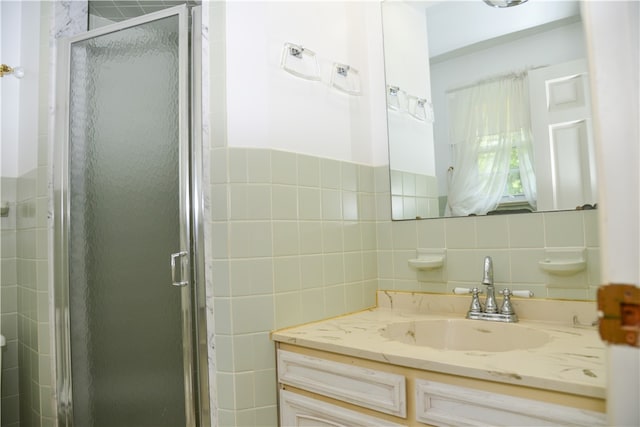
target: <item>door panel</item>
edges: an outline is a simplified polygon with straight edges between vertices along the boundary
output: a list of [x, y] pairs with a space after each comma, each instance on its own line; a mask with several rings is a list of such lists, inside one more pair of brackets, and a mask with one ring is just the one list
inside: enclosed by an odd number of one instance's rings
[[578, 60], [529, 71], [531, 120], [535, 151], [535, 170], [537, 186], [537, 209], [541, 211], [571, 209], [584, 204], [597, 202], [597, 187], [595, 177], [595, 161], [591, 123], [591, 113], [586, 61]]
[[[69, 41], [69, 118], [67, 203], [69, 217], [66, 226], [68, 254], [68, 299], [71, 393], [72, 418], [67, 425], [86, 426], [183, 426], [192, 423], [192, 400], [191, 368], [191, 348], [189, 287], [172, 286], [171, 253], [190, 252], [189, 193], [187, 8], [181, 7], [88, 33]], [[180, 257], [177, 281], [190, 282], [188, 257]]]

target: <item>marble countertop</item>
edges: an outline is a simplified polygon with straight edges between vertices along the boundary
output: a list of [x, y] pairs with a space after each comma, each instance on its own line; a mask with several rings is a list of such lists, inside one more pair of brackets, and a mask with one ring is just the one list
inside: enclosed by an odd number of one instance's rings
[[521, 321], [507, 326], [526, 327], [544, 332], [551, 338], [549, 342], [537, 348], [494, 352], [471, 350], [443, 350], [401, 342], [384, 336], [389, 324], [403, 322], [408, 325], [416, 321], [432, 319], [462, 319], [482, 325], [490, 322], [464, 319], [470, 298], [450, 295], [379, 292], [377, 307], [352, 314], [274, 332], [271, 337], [275, 341], [413, 368], [574, 394], [605, 399], [605, 348], [595, 327], [575, 324], [595, 317], [595, 302], [561, 302], [550, 300], [514, 300], [514, 305]]

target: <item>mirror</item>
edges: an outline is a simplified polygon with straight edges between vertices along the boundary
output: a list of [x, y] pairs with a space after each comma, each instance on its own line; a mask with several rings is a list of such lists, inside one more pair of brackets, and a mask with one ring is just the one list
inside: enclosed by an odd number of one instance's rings
[[382, 5], [392, 207], [393, 220], [590, 208], [597, 203], [595, 169], [585, 43], [578, 1], [530, 1], [511, 8], [493, 8], [478, 0], [464, 1], [385, 1]]

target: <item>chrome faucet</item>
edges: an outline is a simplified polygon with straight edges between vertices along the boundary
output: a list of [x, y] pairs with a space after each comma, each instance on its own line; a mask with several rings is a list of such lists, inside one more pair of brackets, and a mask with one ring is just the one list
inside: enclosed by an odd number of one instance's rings
[[499, 309], [495, 295], [495, 290], [493, 280], [493, 264], [491, 256], [486, 256], [484, 260], [482, 284], [486, 286], [486, 290], [487, 294], [484, 306], [479, 299], [479, 295], [482, 291], [478, 288], [474, 288], [465, 292], [472, 292], [472, 301], [466, 316], [468, 319], [507, 322], [517, 322], [518, 318], [511, 303], [511, 295], [526, 297], [530, 297], [534, 295], [529, 291], [512, 291], [505, 289], [500, 292], [503, 296], [503, 302]]
[[491, 256], [486, 256], [484, 260], [484, 271], [482, 283], [483, 285], [487, 286], [487, 294], [485, 302], [484, 311], [486, 313], [497, 313], [498, 309], [495, 297], [495, 290], [493, 282], [493, 264]]

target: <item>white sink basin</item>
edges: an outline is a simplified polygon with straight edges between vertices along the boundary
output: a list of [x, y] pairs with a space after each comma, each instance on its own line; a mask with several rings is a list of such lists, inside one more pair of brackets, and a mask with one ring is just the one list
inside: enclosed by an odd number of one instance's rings
[[461, 319], [436, 319], [391, 323], [381, 331], [382, 336], [391, 340], [419, 346], [425, 346], [437, 349], [448, 350], [498, 352], [517, 350], [522, 350], [540, 347], [549, 342], [551, 338], [548, 333], [517, 324]]

